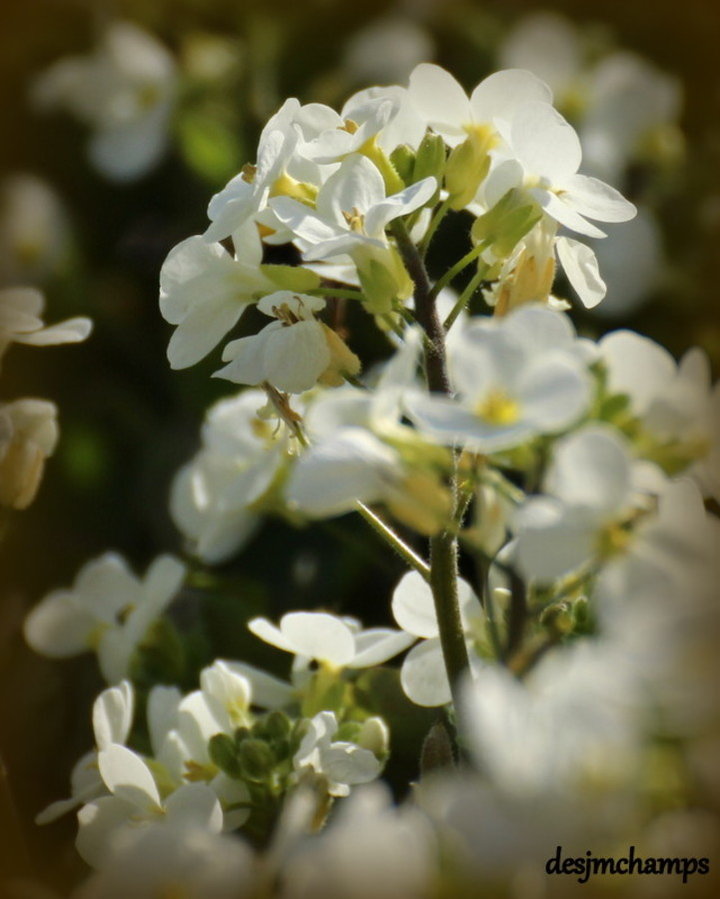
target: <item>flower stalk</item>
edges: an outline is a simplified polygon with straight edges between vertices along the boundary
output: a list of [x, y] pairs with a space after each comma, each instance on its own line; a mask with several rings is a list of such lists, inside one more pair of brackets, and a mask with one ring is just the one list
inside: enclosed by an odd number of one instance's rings
[[[444, 661], [456, 708], [458, 687], [463, 675], [469, 668], [469, 659], [460, 612], [458, 592], [458, 554], [457, 539], [451, 527], [430, 538], [430, 584], [432, 591]], [[451, 391], [447, 368], [445, 348], [445, 330], [437, 312], [435, 301], [438, 291], [432, 287], [422, 258], [403, 223], [398, 220], [391, 226], [398, 248], [415, 288], [414, 293], [416, 317], [427, 337], [424, 346], [424, 357], [427, 382], [430, 391], [450, 396]], [[457, 473], [454, 465], [449, 478], [449, 488], [452, 499], [451, 521], [455, 520], [458, 498]]]

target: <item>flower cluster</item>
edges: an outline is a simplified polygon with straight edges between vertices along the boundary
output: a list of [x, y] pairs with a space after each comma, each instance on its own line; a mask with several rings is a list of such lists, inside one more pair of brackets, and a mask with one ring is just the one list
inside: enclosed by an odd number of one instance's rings
[[[371, 626], [321, 610], [287, 612], [277, 625], [262, 616], [248, 620], [250, 633], [294, 658], [285, 681], [238, 660], [219, 660], [197, 672], [198, 688], [186, 695], [142, 664], [142, 656], [168, 636], [163, 611], [185, 577], [182, 564], [164, 556], [138, 581], [114, 554], [86, 565], [72, 590], [50, 594], [27, 619], [26, 636], [35, 649], [57, 657], [95, 648], [109, 686], [94, 706], [95, 750], [74, 769], [72, 795], [41, 817], [80, 805], [77, 849], [95, 870], [79, 896], [171, 894], [179, 883], [189, 895], [408, 896], [467, 894], [478, 881], [500, 895], [521, 895], [557, 843], [619, 840], [619, 817], [651, 843], [659, 821], [674, 835], [683, 826], [676, 809], [689, 808], [711, 779], [702, 760], [720, 734], [704, 690], [717, 669], [716, 551], [719, 524], [703, 503], [719, 496], [717, 401], [705, 354], [693, 348], [678, 363], [659, 345], [631, 331], [614, 331], [597, 342], [578, 334], [568, 314], [571, 304], [553, 293], [558, 264], [585, 308], [602, 302], [606, 288], [587, 238], [604, 238], [603, 228], [632, 219], [636, 209], [613, 187], [581, 170], [584, 155], [577, 132], [553, 106], [549, 84], [522, 68], [496, 72], [467, 93], [447, 71], [424, 62], [412, 70], [407, 86], [375, 87], [354, 94], [341, 109], [287, 100], [262, 130], [255, 158], [210, 201], [208, 229], [171, 249], [159, 276], [161, 313], [174, 328], [167, 354], [173, 369], [194, 365], [223, 345], [217, 377], [248, 388], [208, 409], [199, 453], [176, 474], [170, 510], [196, 566], [232, 558], [270, 514], [296, 525], [357, 511], [409, 566], [387, 605], [399, 628]], [[421, 778], [413, 799], [395, 808], [377, 779], [404, 718], [438, 706], [448, 708], [456, 735], [438, 719], [418, 748]], [[434, 278], [428, 249], [452, 216], [469, 227], [452, 265]], [[389, 355], [371, 369], [363, 368], [354, 325], [359, 319], [386, 335]], [[134, 691], [143, 691], [147, 720], [132, 727]], [[270, 322], [248, 334], [260, 315]]]

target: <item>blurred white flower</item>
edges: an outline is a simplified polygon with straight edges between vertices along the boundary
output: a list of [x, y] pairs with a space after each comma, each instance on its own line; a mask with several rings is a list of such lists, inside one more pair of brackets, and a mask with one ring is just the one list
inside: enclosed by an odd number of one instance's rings
[[283, 888], [280, 895], [283, 899], [365, 899], [370, 896], [380, 899], [421, 899], [432, 895], [439, 864], [437, 840], [430, 823], [420, 810], [408, 804], [396, 808], [387, 787], [379, 783], [360, 787], [339, 806], [322, 833], [298, 840], [281, 862]]
[[375, 19], [354, 32], [346, 43], [343, 59], [343, 68], [352, 80], [359, 83], [375, 82], [390, 83], [404, 82], [416, 66], [433, 55], [433, 42], [428, 32], [409, 18], [389, 14]]
[[285, 427], [278, 422], [258, 417], [258, 411], [267, 403], [263, 391], [249, 390], [234, 397], [221, 400], [208, 409], [202, 431], [202, 448], [192, 461], [177, 472], [171, 488], [170, 509], [175, 524], [190, 542], [191, 550], [206, 562], [219, 562], [238, 550], [251, 535], [258, 521], [255, 505], [269, 489], [285, 459], [289, 440]]
[[[611, 427], [600, 424], [589, 424], [558, 442], [554, 448], [552, 459], [543, 483], [544, 496], [531, 496], [517, 510], [513, 524], [516, 537], [515, 558], [525, 578], [548, 582], [579, 567], [592, 559], [603, 558], [625, 547], [632, 538], [630, 523], [637, 511], [644, 511], [648, 504], [640, 492], [649, 475], [647, 464], [633, 461], [630, 443]], [[664, 484], [658, 471], [656, 486]]]
[[640, 439], [645, 456], [655, 460], [672, 474], [684, 472], [696, 478], [706, 496], [720, 497], [720, 429], [717, 412], [720, 401], [720, 386], [712, 385], [709, 359], [704, 351], [697, 347], [691, 349], [676, 363], [670, 353], [652, 340], [627, 330], [618, 330], [608, 334], [598, 342], [600, 356], [606, 367], [608, 387], [612, 393], [623, 394], [629, 398], [629, 413], [638, 418], [641, 429]]
[[194, 825], [169, 827], [163, 824], [153, 824], [116, 836], [112, 854], [103, 860], [102, 866], [87, 879], [72, 895], [73, 899], [152, 899], [164, 896], [182, 895], [183, 899], [234, 899], [252, 895], [255, 867], [254, 853], [243, 840], [211, 832], [200, 824]]
[[637, 217], [631, 221], [619, 224], [610, 231], [605, 239], [591, 242], [607, 289], [603, 302], [592, 307], [595, 313], [602, 318], [611, 317], [621, 318], [631, 315], [650, 299], [652, 292], [661, 281], [664, 269], [663, 247], [659, 225], [651, 210], [639, 206]]
[[542, 307], [525, 305], [501, 319], [477, 318], [471, 321], [452, 346], [448, 362], [455, 397], [445, 397], [417, 391], [407, 393], [405, 402], [408, 413], [421, 434], [446, 445], [460, 444], [475, 452], [489, 453], [517, 446], [536, 435], [564, 430], [580, 417], [590, 401], [590, 384], [583, 360], [584, 347], [576, 340], [571, 322], [562, 314]]
[[59, 273], [68, 261], [72, 239], [71, 226], [68, 214], [57, 194], [48, 183], [33, 174], [18, 172], [5, 177], [0, 184], [0, 282], [17, 284], [40, 282]]
[[41, 318], [45, 304], [43, 294], [34, 288], [24, 287], [16, 287], [0, 290], [0, 358], [11, 343], [20, 343], [28, 345], [42, 346], [81, 342], [89, 336], [93, 323], [86, 317], [76, 317], [48, 327]]
[[0, 403], [0, 505], [23, 510], [32, 502], [37, 492], [43, 473], [45, 461], [54, 451], [58, 439], [57, 408], [54, 403], [39, 399], [26, 398], [7, 403]]
[[26, 640], [35, 651], [53, 658], [70, 657], [89, 650], [96, 650], [102, 673], [108, 683], [113, 684], [125, 678], [135, 649], [141, 645], [153, 623], [158, 619], [179, 590], [185, 575], [185, 567], [172, 556], [160, 556], [151, 565], [142, 581], [130, 571], [123, 558], [111, 552], [83, 565], [71, 589], [52, 591], [26, 617], [24, 631]]
[[114, 22], [108, 26], [96, 48], [89, 55], [71, 57], [58, 61], [36, 79], [32, 98], [40, 109], [64, 108], [89, 126], [92, 132], [89, 147], [90, 160], [96, 169], [111, 180], [125, 182], [141, 177], [157, 164], [165, 151], [176, 91], [176, 70], [171, 54], [153, 37], [131, 22]]

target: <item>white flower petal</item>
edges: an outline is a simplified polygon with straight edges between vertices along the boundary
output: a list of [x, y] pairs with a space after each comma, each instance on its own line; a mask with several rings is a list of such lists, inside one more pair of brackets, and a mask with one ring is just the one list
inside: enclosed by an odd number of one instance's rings
[[414, 642], [413, 636], [400, 631], [384, 628], [372, 628], [363, 631], [355, 636], [356, 655], [349, 667], [356, 668], [369, 667], [382, 664], [406, 649]]
[[394, 618], [400, 627], [410, 635], [420, 638], [428, 638], [437, 637], [439, 632], [431, 588], [425, 579], [417, 572], [411, 571], [404, 575], [394, 590], [392, 601], [392, 610]]
[[97, 698], [93, 706], [92, 717], [96, 745], [99, 750], [107, 748], [111, 743], [124, 744], [129, 734], [133, 716], [134, 696], [131, 684], [126, 680], [117, 686], [106, 689]]
[[604, 298], [606, 291], [606, 286], [600, 275], [596, 256], [590, 247], [575, 240], [565, 237], [559, 237], [556, 241], [556, 250], [563, 269], [570, 283], [577, 293], [586, 308], [593, 308]]
[[355, 643], [352, 633], [342, 621], [334, 616], [324, 613], [293, 612], [283, 616], [280, 625], [282, 634], [292, 646], [295, 653], [338, 666], [344, 666], [351, 662], [355, 655]]
[[144, 761], [135, 753], [120, 744], [112, 744], [98, 752], [98, 765], [104, 782], [113, 795], [130, 803], [140, 810], [147, 811], [159, 808], [161, 804], [160, 797], [155, 781], [150, 770]]
[[443, 658], [439, 637], [422, 642], [410, 650], [403, 663], [401, 671], [401, 684], [407, 696], [418, 705], [426, 707], [434, 707], [447, 704], [451, 701], [451, 693]]

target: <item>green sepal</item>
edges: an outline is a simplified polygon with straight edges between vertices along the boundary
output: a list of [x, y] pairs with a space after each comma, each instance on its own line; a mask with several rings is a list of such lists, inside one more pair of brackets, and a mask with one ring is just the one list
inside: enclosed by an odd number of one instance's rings
[[265, 263], [260, 266], [262, 273], [276, 285], [278, 290], [287, 290], [299, 292], [309, 292], [320, 286], [321, 280], [319, 275], [301, 266], [296, 266]]

